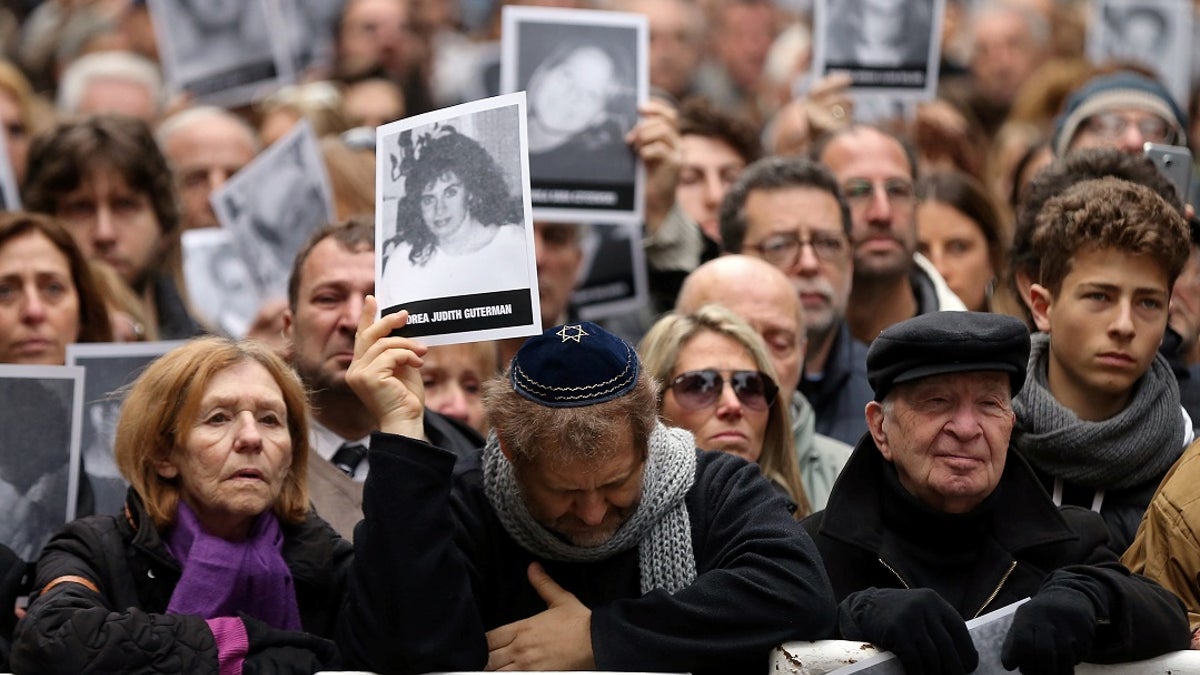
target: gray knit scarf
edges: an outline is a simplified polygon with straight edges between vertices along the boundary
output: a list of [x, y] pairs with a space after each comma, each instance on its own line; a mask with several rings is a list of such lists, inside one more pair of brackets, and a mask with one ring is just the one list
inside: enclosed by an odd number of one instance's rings
[[1028, 377], [1023, 389], [1013, 402], [1018, 421], [1013, 436], [1015, 447], [1037, 468], [1055, 477], [1094, 489], [1123, 489], [1159, 479], [1179, 456], [1182, 448], [1184, 425], [1177, 382], [1164, 358], [1158, 354], [1144, 376], [1135, 384], [1134, 395], [1125, 409], [1107, 420], [1096, 422], [1080, 420], [1074, 413], [1057, 402], [1047, 387], [1049, 334], [1034, 333], [1028, 369]]
[[566, 542], [535, 521], [527, 509], [511, 464], [501, 453], [495, 433], [491, 434], [483, 451], [483, 476], [485, 493], [507, 532], [521, 546], [535, 555], [554, 560], [572, 562], [593, 562], [605, 559], [638, 545], [642, 594], [661, 587], [672, 593], [692, 584], [697, 574], [685, 497], [695, 480], [696, 456], [694, 437], [687, 431], [668, 427], [658, 422], [650, 437], [648, 457], [645, 465], [641, 501], [631, 517], [618, 530], [612, 539], [596, 547], [579, 547]]

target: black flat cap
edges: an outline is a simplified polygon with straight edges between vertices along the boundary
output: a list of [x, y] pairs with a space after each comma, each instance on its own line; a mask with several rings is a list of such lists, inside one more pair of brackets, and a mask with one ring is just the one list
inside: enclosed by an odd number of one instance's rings
[[573, 407], [593, 405], [613, 400], [630, 392], [636, 384], [640, 370], [640, 362], [634, 347], [591, 321], [554, 327], [527, 341], [512, 360], [510, 368], [510, 379], [515, 391], [523, 397], [541, 405], [551, 407]]
[[948, 311], [927, 313], [891, 326], [880, 333], [871, 345], [867, 357], [868, 379], [875, 392], [875, 401], [882, 401], [895, 385], [941, 374], [977, 371], [1001, 371], [1009, 374], [1013, 397], [1019, 392], [1025, 380], [1030, 350], [1030, 337], [1026, 326], [1014, 317], [993, 313]]

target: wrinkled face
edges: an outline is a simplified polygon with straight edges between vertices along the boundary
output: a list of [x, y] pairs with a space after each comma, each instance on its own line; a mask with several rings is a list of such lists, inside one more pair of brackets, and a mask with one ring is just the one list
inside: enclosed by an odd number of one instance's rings
[[421, 193], [420, 204], [423, 220], [429, 230], [439, 241], [453, 238], [461, 233], [468, 223], [469, 215], [465, 187], [454, 173], [446, 173], [425, 186]]
[[430, 347], [424, 356], [421, 371], [424, 386], [426, 407], [437, 412], [465, 423], [486, 436], [488, 427], [482, 400], [482, 384], [495, 373], [487, 371], [480, 358], [479, 347], [474, 344], [456, 344]]
[[42, 233], [34, 231], [15, 237], [0, 247], [0, 363], [56, 365], [65, 364], [65, 347], [78, 339], [80, 328], [80, 313], [79, 298], [71, 275], [68, 258]]
[[179, 480], [182, 499], [191, 507], [208, 533], [231, 539], [243, 537], [256, 517], [273, 506], [282, 490], [292, 462], [292, 442], [288, 426], [288, 414], [280, 387], [265, 367], [255, 361], [243, 361], [218, 373], [212, 378], [203, 394], [195, 419], [181, 421], [187, 428], [182, 445], [169, 458], [158, 461], [158, 474], [167, 480]]
[[181, 199], [183, 228], [215, 227], [219, 225], [209, 200], [210, 195], [224, 184], [229, 178], [252, 160], [256, 154], [254, 140], [246, 129], [232, 121], [221, 117], [211, 117], [188, 125], [171, 135], [162, 149], [172, 168]]
[[615, 69], [610, 59], [602, 50], [592, 47], [582, 47], [574, 51], [557, 64], [531, 78], [529, 85], [529, 114], [548, 130], [570, 136], [602, 120], [610, 91], [614, 85]]
[[910, 269], [916, 246], [915, 207], [912, 172], [903, 148], [893, 139], [873, 129], [863, 129], [838, 136], [825, 148], [821, 160], [835, 175], [850, 206], [855, 275], [867, 278], [903, 276]]
[[1156, 355], [1167, 324], [1170, 287], [1166, 272], [1151, 258], [1112, 249], [1091, 249], [1077, 253], [1058, 293], [1053, 294], [1039, 284], [1033, 287], [1033, 314], [1039, 330], [1050, 333], [1048, 380], [1051, 392], [1060, 403], [1080, 414], [1085, 406], [1094, 409], [1099, 402], [1114, 413], [1124, 407], [1136, 382], [1149, 368]]
[[549, 327], [557, 324], [565, 317], [570, 298], [576, 284], [582, 262], [582, 250], [579, 240], [579, 227], [574, 224], [534, 222], [536, 265], [539, 296], [543, 326]]
[[[784, 271], [790, 278], [803, 306], [808, 339], [814, 342], [834, 331], [845, 312], [851, 288], [853, 269], [850, 249], [843, 226], [838, 201], [830, 193], [814, 188], [797, 187], [751, 192], [743, 210], [747, 225], [742, 253], [762, 258]], [[789, 237], [808, 242], [788, 256], [781, 246]]]
[[[662, 404], [662, 416], [668, 424], [689, 430], [695, 435], [697, 447], [707, 450], [720, 450], [738, 455], [752, 462], [757, 462], [762, 453], [770, 407], [757, 410], [747, 406], [736, 396], [731, 381], [731, 373], [738, 371], [757, 371], [758, 367], [749, 351], [732, 338], [705, 330], [695, 335], [682, 346], [677, 362], [664, 386], [666, 390]], [[712, 405], [698, 409], [690, 409], [682, 404], [674, 389], [667, 387], [676, 377], [686, 372], [711, 369], [721, 372], [724, 382], [720, 395]]]
[[9, 161], [13, 171], [15, 182], [19, 185], [23, 183], [28, 163], [28, 155], [31, 132], [28, 128], [22, 116], [20, 107], [16, 99], [5, 90], [0, 89], [0, 133], [3, 133]]
[[1012, 410], [1009, 377], [1002, 372], [969, 372], [933, 376], [897, 386], [888, 396], [884, 404], [869, 402], [866, 411], [869, 431], [884, 458], [894, 464], [901, 484], [908, 492], [930, 507], [949, 513], [963, 513], [974, 508], [995, 489], [1003, 472], [1015, 416]]
[[296, 309], [285, 314], [285, 334], [291, 343], [293, 364], [308, 387], [316, 390], [331, 389], [349, 391], [345, 383], [345, 373], [353, 356], [355, 335], [364, 297], [374, 291], [374, 250], [349, 251], [332, 238], [326, 238], [314, 246], [301, 268]]
[[684, 212], [698, 223], [705, 234], [714, 241], [720, 243], [719, 220], [719, 209], [724, 196], [747, 164], [731, 146], [719, 138], [689, 134], [681, 137], [682, 162], [676, 192], [676, 198]]
[[641, 498], [644, 466], [644, 453], [639, 452], [632, 446], [632, 432], [627, 428], [615, 441], [613, 454], [603, 459], [558, 462], [548, 458], [542, 458], [527, 465], [516, 464], [516, 478], [529, 512], [536, 521], [564, 540], [576, 546], [587, 547], [600, 546], [611, 539], [636, 510]]
[[988, 245], [983, 233], [976, 223], [960, 211], [943, 202], [925, 201], [918, 208], [919, 251], [930, 260], [954, 293], [973, 311], [985, 311], [987, 304], [987, 287], [995, 275], [989, 257]]
[[1191, 350], [1200, 335], [1200, 248], [1193, 247], [1184, 269], [1175, 282], [1169, 306], [1169, 324], [1183, 339], [1185, 348]]
[[101, 260], [114, 268], [122, 278], [136, 290], [143, 288], [151, 272], [156, 266], [162, 247], [162, 232], [148, 195], [129, 186], [124, 179], [114, 172], [96, 171], [79, 188], [62, 196], [58, 202], [57, 215], [63, 220], [86, 257]]

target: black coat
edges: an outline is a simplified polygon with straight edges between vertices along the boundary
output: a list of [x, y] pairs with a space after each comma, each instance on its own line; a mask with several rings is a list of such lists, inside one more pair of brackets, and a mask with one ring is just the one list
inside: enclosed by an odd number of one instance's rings
[[[125, 516], [92, 516], [69, 523], [48, 542], [38, 563], [34, 588], [40, 589], [53, 580], [70, 575], [86, 578], [99, 589], [98, 593], [79, 583], [59, 583], [44, 595], [32, 597], [27, 616], [17, 624], [11, 661], [14, 672], [61, 673], [109, 672], [142, 673], [218, 673], [217, 647], [206, 621], [202, 617], [164, 614], [182, 571], [179, 563], [172, 557], [136, 494], [130, 489]], [[332, 639], [341, 627], [340, 616], [346, 606], [347, 582], [353, 558], [353, 548], [312, 513], [299, 525], [281, 524], [284, 534], [283, 557], [292, 574], [302, 626], [306, 632]]]
[[[695, 483], [686, 496], [698, 576], [694, 583], [672, 595], [661, 589], [642, 595], [636, 549], [593, 563], [570, 563], [540, 560], [551, 578], [591, 609], [591, 639], [597, 669], [711, 672], [754, 672], [763, 668], [771, 648], [783, 641], [829, 637], [833, 632], [834, 609], [826, 578], [810, 540], [790, 515], [786, 502], [753, 465], [727, 453], [698, 451]], [[406, 633], [405, 617], [391, 610], [402, 598], [393, 594], [395, 575], [416, 574], [432, 589], [426, 624], [436, 624], [442, 633], [423, 666], [445, 670], [481, 669], [487, 660], [484, 632], [544, 611], [547, 606], [527, 581], [527, 566], [538, 558], [519, 546], [507, 533], [484, 494], [479, 458], [455, 466], [451, 455], [420, 442], [389, 434], [374, 434], [371, 445], [371, 468], [364, 494], [365, 521], [356, 532], [359, 582], [378, 609], [372, 628], [387, 636]], [[405, 657], [392, 641], [364, 640], [368, 663], [377, 669]], [[429, 530], [423, 538], [400, 539], [392, 529], [417, 518], [424, 518]], [[414, 546], [424, 553], [419, 561], [410, 552]]]
[[860, 441], [833, 488], [826, 508], [802, 522], [814, 539], [826, 565], [840, 609], [839, 620], [848, 621], [849, 596], [867, 588], [934, 587], [966, 620], [1036, 594], [1052, 571], [1063, 570], [1093, 579], [1105, 590], [1112, 612], [1097, 630], [1094, 652], [1085, 659], [1094, 662], [1114, 662], [1141, 659], [1188, 647], [1190, 632], [1180, 600], [1146, 577], [1131, 574], [1108, 545], [1108, 530], [1098, 514], [1076, 507], [1056, 507], [1038, 483], [1030, 467], [1018, 453], [1009, 451], [1005, 468], [995, 492], [970, 514], [949, 515], [926, 508], [901, 488], [893, 466], [883, 459], [870, 435]]

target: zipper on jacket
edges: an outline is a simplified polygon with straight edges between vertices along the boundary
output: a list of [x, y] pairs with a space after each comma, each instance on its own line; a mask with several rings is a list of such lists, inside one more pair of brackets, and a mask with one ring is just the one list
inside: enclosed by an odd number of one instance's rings
[[1014, 559], [1008, 569], [1004, 574], [997, 585], [979, 609], [971, 618], [978, 618], [999, 593], [1002, 587], [1016, 567], [1018, 563]]
[[894, 575], [895, 575], [904, 587], [906, 589], [911, 589], [911, 587], [907, 581], [899, 574], [899, 572], [883, 559], [879, 556], [878, 561]]

